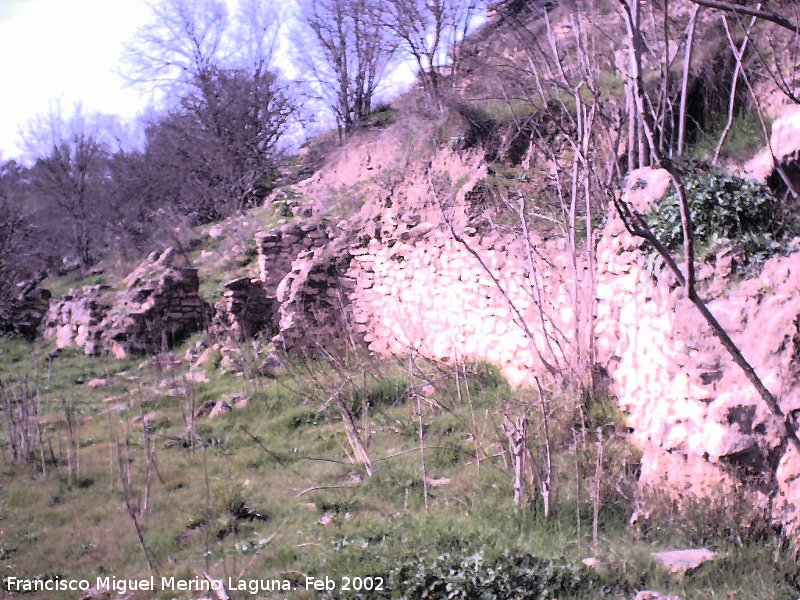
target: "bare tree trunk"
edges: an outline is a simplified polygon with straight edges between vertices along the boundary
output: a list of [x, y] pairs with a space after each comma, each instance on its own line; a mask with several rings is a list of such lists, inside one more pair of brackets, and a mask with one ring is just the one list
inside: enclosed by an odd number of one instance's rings
[[762, 10], [759, 8], [751, 8], [744, 5], [733, 4], [715, 0], [691, 0], [695, 4], [734, 13], [734, 14], [751, 16], [769, 21], [774, 23], [797, 34], [800, 34], [800, 26], [779, 14]]
[[636, 136], [637, 128], [637, 113], [635, 107], [634, 92], [633, 83], [629, 80], [625, 84], [626, 110], [628, 119], [627, 136], [627, 171], [630, 172], [637, 168]]
[[603, 431], [601, 426], [597, 430], [597, 440], [596, 463], [593, 494], [593, 513], [592, 536], [592, 542], [593, 550], [596, 551], [597, 549], [599, 534], [599, 519], [601, 499], [601, 482], [603, 459]]
[[686, 116], [686, 110], [688, 98], [688, 84], [694, 46], [694, 36], [697, 18], [701, 6], [695, 5], [691, 12], [687, 30], [681, 89], [681, 96], [679, 114], [677, 152], [676, 153], [678, 157], [683, 155], [685, 140]]
[[581, 519], [581, 482], [580, 463], [579, 459], [580, 453], [579, 437], [576, 430], [573, 428], [574, 457], [575, 477], [575, 488], [576, 520], [576, 543], [579, 555], [581, 551], [582, 522]]
[[347, 437], [355, 456], [357, 462], [363, 465], [368, 476], [372, 476], [372, 467], [370, 458], [366, 449], [362, 442], [352, 414], [341, 399], [338, 392], [333, 395], [332, 400], [344, 423]]
[[524, 460], [527, 448], [528, 430], [528, 423], [527, 419], [521, 416], [515, 417], [513, 423], [506, 413], [504, 416], [503, 428], [508, 440], [514, 467], [514, 503], [516, 507], [520, 507], [522, 503], [522, 498], [524, 491]]
[[421, 399], [420, 394], [415, 394], [416, 398], [416, 402], [418, 425], [418, 435], [422, 474], [423, 492], [424, 504], [426, 512], [429, 510], [429, 502], [428, 479], [426, 464], [424, 439], [423, 418]]
[[[756, 21], [756, 17], [752, 17], [749, 24], [745, 30], [744, 38], [738, 50], [733, 52], [736, 63], [733, 74], [729, 98], [727, 120], [716, 146], [712, 161], [712, 165], [716, 165], [725, 142], [732, 125], [735, 113], [735, 101], [738, 81], [742, 65], [742, 60], [748, 44], [751, 31], [754, 26]], [[728, 29], [726, 16], [722, 15], [721, 19], [726, 30]], [[756, 7], [760, 8], [761, 2]]]
[[541, 481], [541, 492], [543, 500], [544, 513], [545, 519], [549, 518], [550, 510], [550, 506], [551, 490], [553, 478], [552, 451], [552, 447], [549, 428], [549, 408], [545, 393], [537, 376], [535, 379], [539, 396], [539, 404], [542, 420], [542, 430], [545, 446], [545, 456], [544, 475]]

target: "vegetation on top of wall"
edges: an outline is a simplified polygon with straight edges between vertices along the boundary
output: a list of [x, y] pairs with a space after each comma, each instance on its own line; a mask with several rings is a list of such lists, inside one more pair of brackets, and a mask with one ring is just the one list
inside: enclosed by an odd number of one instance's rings
[[[739, 257], [733, 270], [738, 274], [746, 276], [756, 273], [768, 258], [789, 252], [792, 240], [798, 233], [798, 219], [788, 211], [766, 186], [730, 175], [712, 172], [685, 174], [684, 181], [693, 222], [696, 255], [699, 260], [714, 257], [722, 248], [729, 248]], [[649, 211], [645, 217], [653, 233], [671, 251], [681, 253], [683, 240], [680, 211], [676, 196], [673, 192]], [[650, 249], [651, 256], [656, 254], [656, 249]]]
[[[725, 138], [725, 141], [721, 150], [721, 156], [730, 158], [737, 161], [743, 161], [753, 156], [764, 144], [763, 134], [757, 113], [753, 111], [740, 110], [734, 117]], [[709, 161], [713, 158], [717, 145], [726, 125], [726, 116], [719, 114], [711, 120], [710, 124], [703, 130], [698, 131], [693, 143], [687, 147], [687, 154], [695, 159]]]

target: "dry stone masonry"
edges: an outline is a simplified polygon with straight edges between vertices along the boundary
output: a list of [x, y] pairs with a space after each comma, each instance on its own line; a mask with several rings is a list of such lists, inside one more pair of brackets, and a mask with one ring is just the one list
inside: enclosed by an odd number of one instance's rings
[[264, 284], [267, 295], [274, 296], [277, 288], [284, 276], [291, 271], [291, 265], [301, 253], [327, 244], [332, 238], [331, 226], [327, 221], [309, 219], [289, 223], [277, 228], [256, 233], [256, 240], [258, 255], [258, 265], [261, 280]]
[[222, 334], [229, 336], [238, 342], [243, 341], [265, 330], [276, 334], [274, 329], [277, 307], [274, 296], [268, 295], [263, 282], [259, 279], [252, 279], [245, 277], [240, 277], [229, 281], [223, 284], [224, 289], [223, 298], [215, 306], [214, 324], [212, 328]]
[[[497, 364], [513, 386], [532, 386], [535, 378], [558, 372], [586, 373], [589, 366], [609, 375], [610, 387], [643, 454], [640, 484], [646, 489], [665, 491], [678, 500], [717, 497], [729, 490], [743, 490], [778, 521], [796, 529], [800, 524], [800, 457], [788, 441], [783, 423], [770, 413], [668, 272], [647, 270], [641, 241], [630, 236], [612, 208], [598, 244], [595, 272], [571, 256], [564, 241], [531, 234], [530, 239], [496, 233], [467, 195], [486, 172], [474, 156], [441, 155], [423, 168], [409, 166], [405, 181], [386, 194], [377, 186], [356, 215], [335, 224], [321, 218], [304, 218], [257, 235], [259, 276], [228, 281], [214, 322], [239, 342], [265, 332], [280, 349], [308, 352], [345, 337], [382, 355], [414, 353], [438, 360], [483, 360]], [[196, 269], [176, 266], [174, 250], [152, 255], [127, 278], [121, 292], [97, 286], [71, 293], [52, 306], [46, 318], [46, 334], [61, 346], [76, 343], [92, 354], [108, 348], [117, 355], [160, 350], [207, 322], [209, 309], [199, 297]], [[713, 261], [697, 266], [701, 290], [709, 306], [790, 416], [800, 412], [800, 251], [768, 261], [759, 277], [734, 283], [730, 278], [733, 256], [722, 250]], [[624, 200], [642, 213], [665, 196], [671, 183], [665, 171], [645, 169], [630, 174]], [[461, 183], [446, 203], [432, 183], [442, 173]]]
[[70, 290], [58, 300], [51, 304], [44, 321], [45, 328], [43, 334], [46, 339], [55, 339], [57, 348], [63, 348], [73, 345], [82, 347], [86, 354], [93, 355], [99, 354], [101, 349], [99, 325], [110, 308], [109, 298], [111, 286], [103, 285], [94, 285]]
[[[594, 306], [596, 365], [610, 376], [611, 388], [643, 453], [641, 482], [642, 488], [667, 492], [679, 499], [719, 497], [727, 490], [745, 490], [757, 504], [770, 510], [776, 520], [796, 527], [800, 514], [800, 492], [793, 483], [800, 475], [800, 458], [787, 443], [784, 427], [762, 404], [757, 395], [668, 273], [647, 271], [641, 240], [631, 237], [612, 211], [598, 247], [595, 297], [586, 297], [590, 277], [585, 264], [572, 264], [563, 242], [531, 236], [530, 249], [518, 238], [478, 232], [467, 224], [458, 230], [456, 240], [445, 222], [424, 219], [414, 205], [373, 202], [356, 218], [340, 225], [331, 243], [299, 254], [278, 288], [279, 338], [288, 349], [310, 347], [344, 324], [378, 354], [404, 354], [410, 351], [438, 360], [480, 359], [498, 364], [513, 385], [532, 385], [534, 376], [544, 376], [552, 369], [578, 369], [588, 344], [589, 307]], [[800, 410], [800, 308], [794, 300], [800, 293], [800, 252], [768, 261], [760, 277], [731, 285], [731, 256], [723, 250], [712, 263], [699, 265], [700, 284], [712, 311], [729, 331], [788, 413]], [[642, 212], [668, 192], [670, 179], [664, 171], [645, 169], [631, 174], [625, 200]]]
[[[631, 237], [616, 214], [612, 214], [598, 249], [597, 310], [596, 324], [598, 360], [611, 376], [612, 389], [633, 430], [633, 439], [643, 449], [641, 486], [658, 491], [667, 491], [680, 501], [693, 496], [721, 500], [728, 491], [744, 489], [761, 506], [771, 510], [773, 517], [795, 529], [800, 523], [800, 489], [794, 482], [800, 475], [800, 458], [792, 445], [788, 444], [783, 423], [770, 412], [668, 271], [647, 272], [640, 240]], [[707, 297], [709, 309], [724, 326], [788, 415], [800, 409], [800, 332], [800, 307], [796, 300], [800, 294], [800, 252], [769, 260], [758, 278], [719, 285], [730, 270], [729, 258], [721, 251], [714, 269], [708, 264], [699, 269], [701, 293]], [[628, 195], [640, 211], [663, 198], [668, 188], [666, 172], [647, 169], [629, 175]]]
[[[512, 385], [534, 385], [533, 376], [555, 366], [565, 366], [572, 358], [564, 349], [564, 332], [575, 326], [572, 312], [549, 310], [555, 302], [569, 303], [564, 270], [557, 267], [538, 273], [530, 273], [521, 254], [525, 248], [516, 239], [492, 235], [463, 237], [457, 242], [448, 230], [437, 229], [423, 237], [398, 240], [390, 246], [372, 242], [365, 247], [351, 249], [354, 259], [349, 274], [357, 283], [352, 296], [353, 318], [372, 350], [380, 354], [416, 352], [433, 359], [442, 360], [465, 358], [488, 361], [498, 365]], [[547, 294], [550, 305], [540, 312], [537, 307], [537, 294]]]
[[199, 329], [210, 319], [210, 309], [200, 296], [197, 270], [191, 267], [175, 265], [178, 253], [171, 247], [161, 253], [154, 252], [124, 279], [124, 289], [115, 290], [105, 286], [86, 286], [79, 291], [73, 290], [51, 306], [46, 319], [45, 337], [54, 338], [59, 348], [74, 344], [82, 347], [87, 354], [98, 354], [107, 350], [120, 359], [131, 353], [138, 354], [159, 352], [174, 345], [188, 334]]

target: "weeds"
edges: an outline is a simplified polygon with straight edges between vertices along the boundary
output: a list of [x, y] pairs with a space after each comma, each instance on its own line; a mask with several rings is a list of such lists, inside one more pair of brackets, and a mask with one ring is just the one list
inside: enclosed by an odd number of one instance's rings
[[[56, 461], [47, 459], [48, 478], [29, 479], [32, 466], [41, 475], [37, 451], [32, 465], [6, 462], [0, 476], [4, 537], [0, 551], [17, 577], [56, 572], [63, 576], [101, 574], [145, 575], [151, 564], [165, 575], [193, 577], [202, 566], [214, 573], [302, 573], [317, 576], [383, 576], [393, 597], [415, 597], [450, 584], [455, 593], [481, 588], [506, 598], [525, 588], [558, 598], [628, 597], [643, 587], [657, 587], [689, 599], [736, 592], [742, 597], [784, 598], [797, 589], [788, 551], [760, 515], [740, 512], [731, 503], [709, 513], [689, 509], [686, 523], [667, 509], [632, 529], [626, 526], [636, 500], [637, 453], [623, 441], [624, 424], [611, 399], [599, 397], [590, 402], [555, 393], [547, 397], [552, 429], [551, 511], [545, 519], [541, 495], [521, 496], [519, 508], [514, 506], [514, 463], [501, 424], [504, 405], [525, 411], [525, 396], [515, 396], [494, 366], [466, 364], [406, 363], [371, 363], [352, 355], [350, 387], [341, 388], [371, 461], [373, 477], [366, 477], [351, 449], [339, 413], [323, 403], [345, 379], [326, 361], [295, 363], [275, 378], [259, 382], [214, 372], [207, 383], [183, 383], [183, 366], [160, 370], [149, 362], [140, 369], [110, 369], [111, 381], [101, 392], [73, 382], [90, 374], [84, 357], [68, 352], [53, 360], [49, 383], [53, 394], [72, 390], [80, 449], [80, 472], [69, 481], [65, 422], [60, 428], [61, 452], [53, 429], [48, 430]], [[651, 549], [691, 543], [710, 544], [728, 557], [683, 581], [673, 581], [648, 558]], [[188, 428], [186, 418], [194, 405], [248, 389], [249, 406], [212, 419], [201, 417]], [[539, 404], [534, 397], [528, 414], [529, 465], [544, 465]], [[597, 524], [596, 554], [605, 566], [594, 574], [580, 565]], [[11, 346], [0, 357], [0, 371], [7, 373], [25, 358]], [[757, 576], [740, 578], [746, 564]], [[56, 402], [51, 407], [63, 421], [63, 408]], [[424, 447], [424, 472], [420, 448], [420, 420]], [[522, 479], [536, 491], [542, 481]], [[177, 397], [163, 392], [166, 388], [182, 390]], [[602, 426], [602, 455], [596, 430]], [[368, 426], [361, 411], [368, 406]]]

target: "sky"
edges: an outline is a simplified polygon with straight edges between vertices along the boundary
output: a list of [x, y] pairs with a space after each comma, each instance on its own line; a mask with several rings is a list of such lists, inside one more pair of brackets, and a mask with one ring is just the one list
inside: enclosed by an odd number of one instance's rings
[[96, 111], [118, 115], [124, 119], [132, 119], [145, 108], [147, 101], [140, 93], [128, 87], [117, 73], [124, 45], [141, 25], [147, 22], [150, 12], [143, 0], [0, 0], [0, 160], [19, 157], [22, 151], [19, 132], [35, 115], [48, 113], [54, 102], [59, 102], [65, 112], [70, 113], [74, 104], [80, 103], [87, 112]]
[[[138, 115], [145, 113], [150, 101], [150, 96], [127, 85], [119, 73], [124, 49], [137, 30], [152, 18], [146, 0], [0, 0], [0, 161], [26, 158], [21, 133], [37, 116], [52, 113], [57, 104], [64, 115], [72, 114], [75, 105], [80, 104], [85, 115], [96, 112], [120, 116], [122, 123], [132, 123]], [[392, 96], [410, 85], [414, 78], [413, 69], [407, 64], [392, 73], [386, 91]], [[292, 75], [287, 65], [288, 52], [284, 47], [276, 58], [276, 65], [288, 76]], [[236, 0], [226, 0], [232, 11]], [[284, 30], [284, 43], [288, 37]]]

